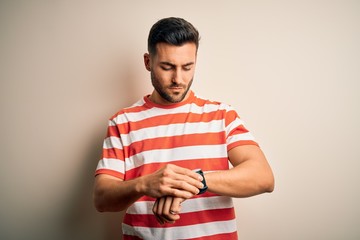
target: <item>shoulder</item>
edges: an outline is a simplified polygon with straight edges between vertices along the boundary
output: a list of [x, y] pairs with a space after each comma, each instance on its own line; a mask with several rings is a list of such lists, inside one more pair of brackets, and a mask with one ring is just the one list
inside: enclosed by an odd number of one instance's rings
[[120, 117], [120, 118], [130, 114], [134, 114], [139, 113], [147, 109], [145, 101], [142, 98], [135, 103], [127, 107], [121, 109], [114, 114], [110, 117], [110, 120], [113, 121]]
[[194, 103], [197, 105], [202, 107], [205, 106], [212, 108], [214, 108], [218, 110], [233, 111], [234, 111], [234, 108], [230, 105], [226, 103], [220, 101], [214, 100], [213, 100], [196, 95], [195, 94]]

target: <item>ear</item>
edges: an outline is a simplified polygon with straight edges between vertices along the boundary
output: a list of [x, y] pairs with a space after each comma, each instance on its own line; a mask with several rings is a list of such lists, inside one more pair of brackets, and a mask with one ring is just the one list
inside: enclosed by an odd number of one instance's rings
[[145, 68], [149, 71], [151, 71], [151, 61], [149, 53], [145, 53], [144, 56], [144, 60]]

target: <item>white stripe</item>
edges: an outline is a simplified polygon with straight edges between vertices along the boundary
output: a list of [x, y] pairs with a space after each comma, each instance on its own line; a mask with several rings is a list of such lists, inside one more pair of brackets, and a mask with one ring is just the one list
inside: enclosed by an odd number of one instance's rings
[[126, 211], [126, 213], [131, 214], [153, 214], [152, 210], [153, 204], [154, 206], [155, 201], [139, 201], [141, 202], [136, 202], [131, 205]]
[[162, 163], [181, 160], [203, 159], [210, 158], [220, 158], [227, 157], [227, 149], [225, 144], [221, 145], [209, 145], [191, 146], [168, 149], [164, 149], [145, 151], [132, 156], [129, 158], [125, 159], [127, 171], [140, 166], [144, 164], [157, 163]]
[[236, 225], [236, 220], [231, 220], [227, 221], [221, 221], [199, 224], [179, 227], [165, 228], [160, 228], [138, 227], [133, 227], [123, 223], [122, 225], [123, 233], [127, 235], [137, 236], [141, 238], [148, 239], [187, 239], [213, 235], [218, 234], [235, 232], [237, 230]]
[[215, 121], [207, 122], [183, 123], [160, 126], [145, 128], [134, 131], [132, 131], [128, 134], [122, 135], [123, 146], [129, 146], [131, 143], [148, 139], [163, 137], [179, 136], [181, 135], [201, 133], [209, 133], [218, 132], [223, 130], [224, 122], [223, 120], [213, 120]]
[[[208, 210], [218, 209], [233, 208], [233, 202], [230, 197], [220, 196], [213, 196], [215, 197], [195, 198], [186, 200], [182, 204], [182, 208], [181, 213], [185, 213], [201, 211]], [[127, 214], [152, 214], [152, 208], [154, 204], [154, 201], [142, 201], [140, 202], [136, 202], [127, 209]]]
[[246, 132], [248, 133], [245, 133], [233, 135], [227, 139], [228, 143], [229, 144], [237, 141], [250, 140], [255, 140], [255, 139], [251, 133], [250, 132]]
[[98, 163], [96, 170], [104, 169], [108, 169], [116, 171], [124, 174], [125, 171], [124, 166], [124, 162], [120, 160], [116, 159], [108, 158], [102, 158]]
[[184, 213], [200, 211], [216, 209], [222, 209], [231, 208], [233, 207], [233, 203], [232, 198], [224, 196], [216, 196], [212, 197], [200, 198], [186, 200], [186, 201], [182, 203], [182, 211], [180, 212]]
[[244, 126], [244, 123], [241, 119], [237, 118], [229, 124], [226, 128], [226, 135], [228, 136], [232, 130], [233, 131], [235, 129], [240, 126]]
[[105, 149], [117, 148], [118, 149], [123, 149], [120, 138], [112, 136], [110, 137], [109, 137], [104, 140], [103, 147]]
[[225, 110], [227, 107], [227, 105], [221, 104], [220, 105], [216, 104], [206, 104], [203, 106], [199, 106], [194, 103], [190, 103], [192, 104], [188, 104], [178, 107], [179, 108], [168, 109], [156, 108], [156, 107], [146, 110], [139, 112], [121, 114], [117, 116], [114, 120], [115, 124], [120, 124], [125, 123], [129, 121], [140, 121], [145, 119], [154, 117], [158, 116], [176, 114], [187, 113], [191, 113], [200, 114], [214, 112], [212, 111]]
[[114, 120], [109, 120], [109, 121], [108, 125], [111, 126], [116, 126], [116, 121]]

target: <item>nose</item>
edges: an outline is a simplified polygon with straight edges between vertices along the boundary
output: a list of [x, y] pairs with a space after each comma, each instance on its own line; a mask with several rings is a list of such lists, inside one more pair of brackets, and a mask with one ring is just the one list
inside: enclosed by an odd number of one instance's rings
[[180, 84], [182, 81], [182, 71], [177, 69], [176, 69], [173, 74], [172, 79], [172, 83], [176, 84]]

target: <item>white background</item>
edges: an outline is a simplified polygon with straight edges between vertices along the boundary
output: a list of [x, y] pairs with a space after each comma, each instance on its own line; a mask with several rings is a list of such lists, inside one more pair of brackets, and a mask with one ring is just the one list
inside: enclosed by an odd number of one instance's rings
[[178, 16], [187, 19], [197, 27], [202, 37], [199, 52], [197, 70], [193, 88], [198, 95], [227, 103], [235, 107], [257, 139], [268, 158], [276, 178], [276, 188], [273, 193], [235, 201], [240, 239], [249, 240], [276, 239], [335, 239], [360, 239], [360, 207], [360, 162], [360, 106], [360, 2], [346, 0], [330, 1], [252, 1], [248, 0], [228, 1], [185, 0], [181, 1], [40, 1], [2, 1], [0, 3], [0, 85], [1, 114], [0, 171], [0, 239], [120, 239], [121, 213], [96, 213], [92, 203], [93, 174], [100, 154], [108, 118], [121, 108], [131, 104], [152, 90], [148, 73], [143, 66], [142, 54], [146, 52], [146, 36], [152, 24], [163, 17]]

